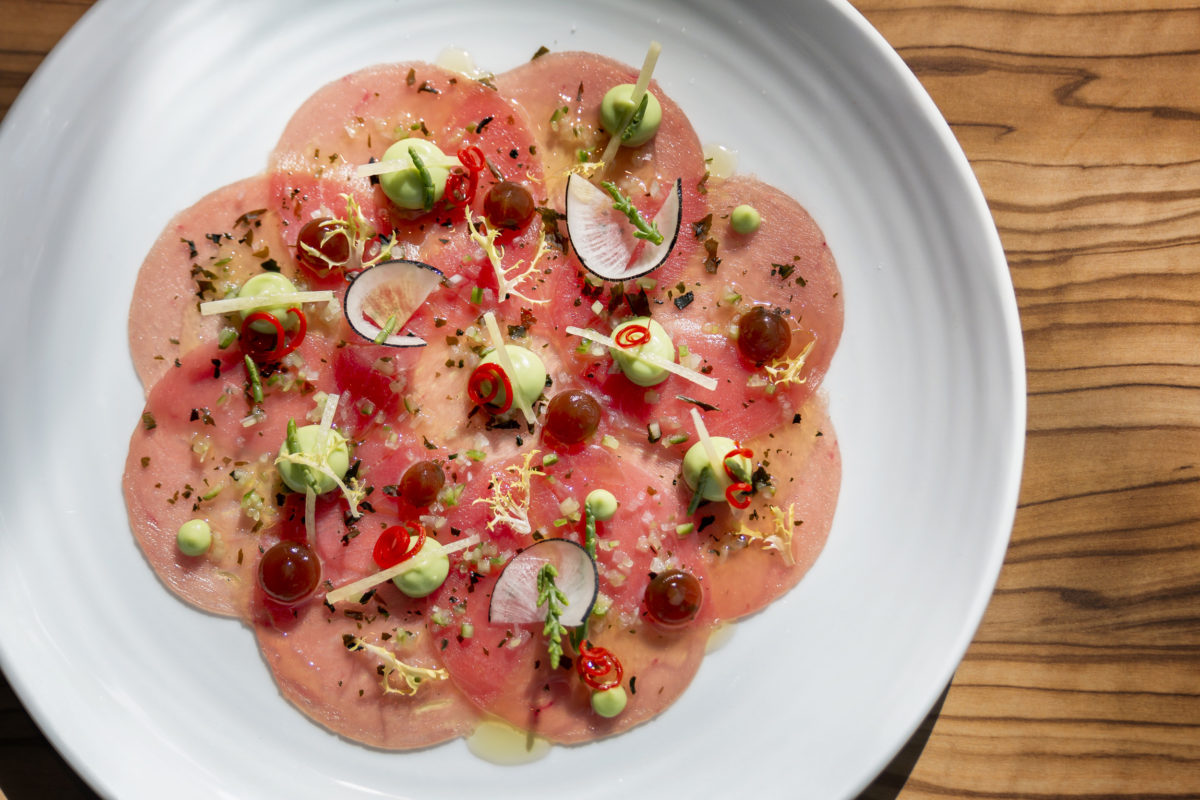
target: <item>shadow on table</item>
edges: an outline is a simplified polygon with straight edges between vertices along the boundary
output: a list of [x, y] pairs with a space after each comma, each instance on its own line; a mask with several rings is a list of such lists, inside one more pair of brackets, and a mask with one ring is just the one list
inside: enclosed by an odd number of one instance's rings
[[[0, 673], [0, 796], [12, 800], [41, 800], [46, 797], [61, 800], [99, 800], [98, 796], [82, 781], [45, 738], [24, 709], [7, 682]], [[912, 737], [871, 785], [858, 796], [857, 800], [896, 800], [927, 743], [946, 697], [948, 686]]]
[[949, 691], [948, 685], [931, 710], [910, 739], [877, 778], [860, 794], [856, 800], [894, 800], [902, 790], [926, 745]]

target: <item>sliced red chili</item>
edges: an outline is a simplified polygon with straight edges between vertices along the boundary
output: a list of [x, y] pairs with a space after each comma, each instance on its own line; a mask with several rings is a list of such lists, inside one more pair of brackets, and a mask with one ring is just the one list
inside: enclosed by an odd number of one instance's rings
[[753, 459], [753, 452], [750, 448], [738, 447], [727, 452], [721, 461], [727, 475], [731, 478], [736, 480], [738, 477], [731, 469], [728, 464], [728, 460], [739, 456], [743, 456], [748, 459]]
[[[496, 413], [503, 413], [509, 410], [513, 403], [513, 389], [511, 381], [503, 369], [497, 364], [493, 362], [486, 362], [480, 364], [472, 373], [468, 382], [468, 395], [473, 402], [488, 410], [492, 410]], [[499, 395], [502, 388], [505, 396], [503, 405], [495, 405], [494, 402]]]
[[614, 338], [617, 345], [623, 348], [629, 348], [644, 344], [650, 341], [651, 335], [649, 328], [646, 326], [638, 324], [631, 324], [621, 329]]
[[[266, 362], [276, 362], [295, 350], [305, 339], [307, 328], [307, 317], [300, 309], [288, 309], [288, 313], [297, 315], [298, 324], [296, 332], [289, 338], [283, 325], [276, 316], [268, 312], [259, 310], [248, 314], [243, 323], [240, 338], [243, 348], [252, 358]], [[273, 327], [274, 343], [269, 350], [262, 345], [264, 337], [251, 327], [253, 323], [259, 321], [266, 322]]]
[[[382, 532], [373, 549], [373, 559], [380, 569], [386, 569], [408, 560], [417, 554], [424, 545], [427, 535], [425, 529], [421, 524], [411, 521], [400, 525], [389, 527]], [[416, 532], [416, 541], [414, 545], [412, 533]]]
[[460, 149], [457, 153], [457, 157], [466, 169], [473, 173], [477, 173], [483, 170], [486, 166], [486, 158], [483, 152], [478, 146], [473, 145], [469, 145]]
[[749, 506], [751, 501], [750, 494], [754, 489], [750, 484], [743, 482], [737, 482], [730, 485], [725, 491], [725, 496], [730, 505], [736, 508], [743, 509]]
[[586, 640], [580, 644], [576, 665], [576, 669], [582, 680], [591, 688], [597, 690], [604, 690], [620, 685], [623, 675], [623, 669], [619, 660], [609, 651], [602, 647], [592, 647]]

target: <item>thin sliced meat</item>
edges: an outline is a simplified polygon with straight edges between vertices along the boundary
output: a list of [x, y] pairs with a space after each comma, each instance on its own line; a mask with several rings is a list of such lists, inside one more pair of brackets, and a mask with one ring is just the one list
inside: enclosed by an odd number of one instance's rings
[[[799, 420], [772, 433], [742, 443], [754, 451], [756, 464], [764, 461], [776, 489], [774, 497], [760, 492], [747, 509], [736, 513], [726, 503], [708, 503], [697, 512], [697, 518], [714, 517], [706, 527], [685, 540], [704, 560], [715, 614], [722, 619], [736, 619], [762, 609], [798, 583], [816, 561], [828, 537], [841, 481], [841, 462], [837, 438], [828, 415], [824, 398], [818, 393], [797, 414]], [[765, 539], [790, 526], [791, 542], [778, 538], [776, 546], [768, 546]], [[780, 524], [772, 507], [780, 513]]]
[[[575, 742], [622, 731], [661, 712], [685, 689], [702, 657], [715, 607], [706, 598], [694, 623], [679, 630], [663, 631], [647, 620], [641, 603], [652, 574], [671, 568], [686, 568], [705, 584], [703, 559], [689, 548], [675, 546], [674, 492], [670, 479], [645, 468], [631, 449], [627, 459], [603, 447], [592, 446], [564, 455], [541, 476], [531, 477], [530, 528], [540, 534], [583, 542], [583, 523], [570, 521], [564, 505], [568, 498], [581, 506], [592, 488], [608, 488], [621, 505], [611, 521], [598, 523], [597, 558], [602, 606], [607, 606], [606, 614], [593, 618], [589, 639], [617, 654], [637, 690], [623, 714], [609, 721], [590, 712], [590, 693], [567, 668], [550, 669], [539, 624], [517, 625], [490, 622], [488, 608], [497, 573], [456, 573], [441, 593], [459, 600], [458, 613], [448, 626], [433, 629], [449, 641], [443, 657], [454, 681], [479, 708], [555, 742]], [[521, 534], [502, 522], [493, 534], [493, 552], [504, 558], [535, 541], [531, 534]], [[516, 459], [495, 464], [468, 487], [465, 497], [486, 493], [487, 482], [510, 480], [506, 468], [520, 462]], [[485, 506], [471, 505], [451, 517], [452, 524], [467, 530], [485, 528], [489, 517]], [[474, 631], [470, 638], [449, 637], [465, 621]]]
[[221, 297], [227, 287], [239, 285], [269, 262], [293, 276], [291, 261], [282, 240], [278, 215], [269, 212], [269, 180], [263, 176], [256, 176], [219, 189], [175, 216], [160, 235], [140, 268], [132, 299], [128, 330], [134, 366], [148, 395], [153, 384], [171, 369], [174, 361], [202, 342], [214, 340], [223, 321], [218, 317], [201, 318], [198, 308], [200, 301]]
[[[241, 353], [207, 344], [193, 350], [153, 386], [142, 418], [132, 435], [123, 482], [131, 527], [148, 561], [167, 586], [184, 600], [212, 612], [227, 615], [242, 615], [262, 532], [278, 520], [277, 498], [283, 490], [273, 463], [290, 418], [303, 419], [313, 406], [312, 398], [297, 392], [269, 392], [262, 421], [243, 426], [252, 409], [245, 396], [247, 381]], [[179, 526], [193, 518], [207, 519], [214, 532], [214, 544], [207, 554], [194, 557], [182, 555], [175, 542]]]
[[[313, 597], [293, 611], [273, 605], [261, 591], [255, 593], [255, 633], [262, 653], [284, 695], [308, 716], [335, 732], [370, 745], [388, 749], [411, 749], [429, 746], [470, 732], [478, 721], [479, 711], [456, 688], [442, 668], [439, 643], [425, 627], [434, 602], [406, 597], [387, 581], [373, 589], [364, 603], [346, 601], [333, 608]], [[379, 570], [371, 555], [381, 531], [404, 518], [386, 497], [373, 497], [372, 510], [349, 525], [335, 504], [326, 504], [317, 521], [317, 536], [314, 547], [322, 563], [322, 586], [340, 586]], [[379, 670], [398, 667], [391, 658], [407, 666], [432, 671], [418, 674], [415, 690], [398, 672], [385, 677]], [[293, 522], [280, 528], [282, 538], [303, 537], [303, 529]], [[416, 455], [410, 443], [405, 455]]]

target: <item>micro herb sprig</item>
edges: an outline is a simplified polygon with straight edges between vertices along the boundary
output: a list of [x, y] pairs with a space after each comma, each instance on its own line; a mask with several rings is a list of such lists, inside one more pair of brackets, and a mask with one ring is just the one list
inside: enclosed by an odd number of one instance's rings
[[546, 619], [543, 629], [543, 635], [546, 639], [549, 659], [551, 668], [557, 668], [563, 653], [561, 639], [566, 630], [561, 622], [561, 614], [568, 601], [567, 597], [557, 586], [555, 580], [558, 574], [555, 566], [547, 563], [541, 567], [537, 575], [538, 605], [546, 605]]
[[650, 95], [644, 94], [640, 103], [629, 123], [622, 132], [621, 137], [622, 141], [627, 141], [633, 137], [646, 112]]
[[635, 228], [634, 237], [645, 240], [655, 245], [662, 244], [664, 238], [655, 223], [647, 221], [641, 213], [612, 181], [603, 181], [600, 186], [613, 198], [613, 208], [623, 213]]

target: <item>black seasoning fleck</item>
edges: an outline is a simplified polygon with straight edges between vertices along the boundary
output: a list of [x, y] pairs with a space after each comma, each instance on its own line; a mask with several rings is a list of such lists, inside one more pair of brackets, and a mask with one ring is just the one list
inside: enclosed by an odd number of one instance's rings
[[702, 517], [697, 529], [697, 532], [702, 532], [705, 528], [709, 526], [715, 522], [716, 517], [711, 515], [707, 515]]
[[795, 413], [792, 419], [792, 424], [800, 424], [802, 420], [802, 417], [800, 413]]
[[432, 86], [428, 81], [424, 81], [418, 89], [419, 92], [426, 92], [436, 94], [440, 94], [440, 91]]
[[219, 379], [221, 374], [221, 360], [215, 358], [210, 360], [213, 366], [213, 371], [212, 376], [214, 380]]
[[142, 417], [142, 421], [145, 431], [153, 430], [156, 426], [156, 421], [151, 412], [148, 411], [143, 413]]
[[689, 291], [684, 294], [679, 296], [674, 299], [674, 303], [677, 308], [682, 311], [695, 300], [693, 291]]
[[142, 468], [147, 468], [150, 464], [151, 460], [149, 456], [143, 456], [140, 460]]
[[509, 151], [509, 157], [513, 159], [519, 158], [520, 154], [519, 150], [516, 148], [514, 148]]
[[189, 250], [189, 254], [188, 257], [193, 259], [198, 256], [198, 251], [193, 240], [190, 240], [185, 238], [181, 238], [180, 241], [188, 246]]
[[281, 266], [273, 259], [266, 259], [261, 264], [262, 269], [268, 272], [281, 272]]
[[491, 123], [494, 119], [494, 115], [489, 115], [482, 120], [476, 125], [475, 132], [478, 134], [482, 134], [487, 125]]

